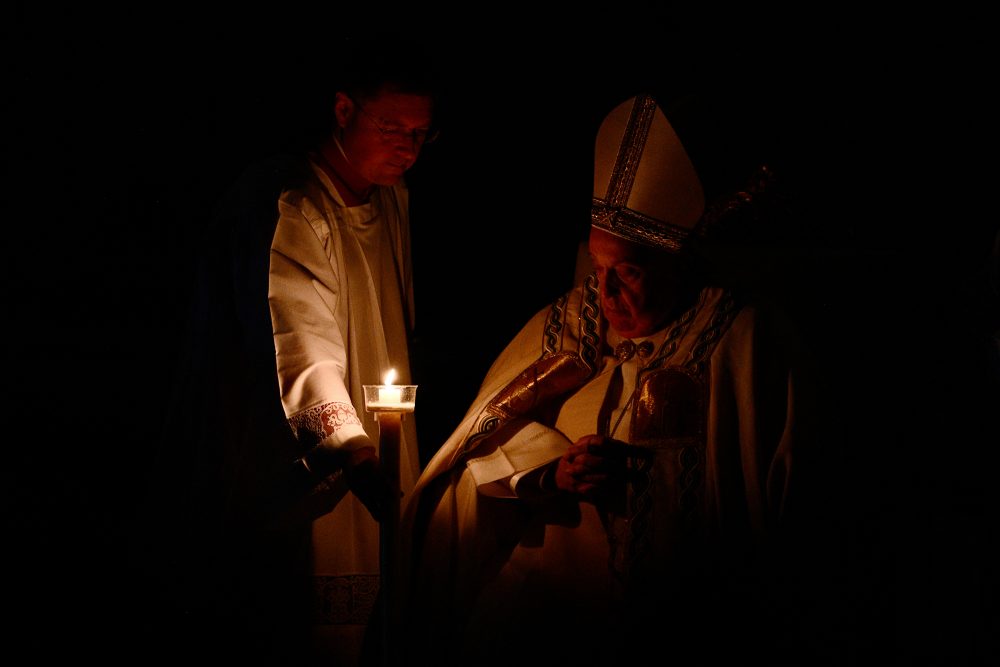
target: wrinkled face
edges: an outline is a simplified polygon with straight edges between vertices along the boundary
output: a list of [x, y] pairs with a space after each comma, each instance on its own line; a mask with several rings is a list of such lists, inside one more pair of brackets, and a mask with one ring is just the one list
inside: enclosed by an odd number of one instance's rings
[[656, 332], [665, 325], [680, 297], [682, 261], [677, 255], [629, 241], [593, 226], [590, 231], [589, 246], [590, 258], [598, 279], [602, 311], [612, 328], [624, 337], [632, 338], [645, 336]]
[[335, 109], [337, 123], [343, 131], [342, 144], [347, 157], [354, 169], [367, 180], [378, 185], [394, 185], [416, 161], [432, 121], [432, 99], [427, 96], [389, 92], [383, 92], [375, 97], [363, 100], [355, 100], [341, 93], [337, 94]]

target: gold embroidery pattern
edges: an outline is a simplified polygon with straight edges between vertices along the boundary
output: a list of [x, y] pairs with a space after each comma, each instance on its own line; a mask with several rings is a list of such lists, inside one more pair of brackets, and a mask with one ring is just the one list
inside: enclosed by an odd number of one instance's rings
[[593, 198], [591, 217], [592, 225], [613, 231], [617, 234], [632, 240], [677, 252], [681, 250], [683, 243], [690, 234], [687, 230], [666, 223], [627, 208], [616, 209], [608, 207], [601, 199]]
[[600, 318], [599, 296], [596, 272], [591, 274], [584, 280], [580, 321], [580, 336], [581, 344], [579, 353], [582, 360], [592, 375], [597, 369], [600, 352], [601, 334], [599, 326]]
[[543, 334], [543, 348], [542, 357], [553, 354], [557, 351], [559, 338], [563, 329], [567, 297], [564, 295], [555, 301], [551, 307]]
[[471, 429], [472, 435], [467, 438], [462, 448], [463, 453], [469, 452], [475, 449], [481, 440], [486, 437], [499, 426], [501, 419], [487, 409], [479, 417], [476, 423]]
[[638, 166], [655, 116], [656, 104], [650, 95], [642, 95], [637, 97], [631, 111], [613, 170], [606, 197], [608, 205], [616, 210], [622, 208], [628, 200], [634, 183]]
[[691, 356], [686, 365], [690, 369], [700, 376], [705, 372], [708, 357], [722, 335], [727, 329], [736, 312], [736, 302], [731, 292], [727, 291], [720, 300], [714, 312], [711, 322], [701, 334], [698, 340], [692, 349]]

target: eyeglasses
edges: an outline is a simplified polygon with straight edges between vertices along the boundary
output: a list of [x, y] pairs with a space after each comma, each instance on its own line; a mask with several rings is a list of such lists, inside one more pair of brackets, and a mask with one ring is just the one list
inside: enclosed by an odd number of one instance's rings
[[387, 143], [412, 142], [418, 147], [434, 142], [439, 137], [439, 129], [431, 128], [408, 130], [395, 126], [387, 126], [378, 118], [365, 110], [361, 104], [355, 103], [356, 108], [369, 119], [379, 133], [383, 141]]

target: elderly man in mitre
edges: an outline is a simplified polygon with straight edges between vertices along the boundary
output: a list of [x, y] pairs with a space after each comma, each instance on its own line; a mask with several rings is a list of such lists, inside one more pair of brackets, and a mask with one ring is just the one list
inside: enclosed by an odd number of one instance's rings
[[788, 561], [799, 558], [792, 544], [800, 450], [810, 445], [801, 435], [805, 407], [795, 337], [788, 320], [707, 281], [692, 249], [714, 229], [754, 223], [772, 203], [773, 174], [765, 167], [747, 175], [746, 185], [707, 202], [698, 172], [664, 110], [651, 95], [638, 95], [614, 108], [601, 123], [596, 141], [593, 202], [587, 278], [530, 320], [495, 360], [464, 419], [424, 469], [404, 516], [404, 535], [412, 536], [409, 610], [413, 657], [431, 655], [441, 664], [596, 663], [628, 657], [710, 657], [714, 651], [765, 650], [787, 633], [780, 624], [791, 615]]

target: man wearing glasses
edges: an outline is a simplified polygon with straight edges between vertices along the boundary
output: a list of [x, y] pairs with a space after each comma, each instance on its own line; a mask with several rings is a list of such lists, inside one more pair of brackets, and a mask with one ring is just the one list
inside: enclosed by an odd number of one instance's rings
[[[412, 383], [408, 348], [414, 320], [408, 199], [404, 176], [434, 136], [436, 82], [413, 50], [396, 51], [381, 43], [376, 50], [357, 49], [358, 63], [339, 84], [333, 103], [331, 129], [309, 154], [255, 164], [224, 201], [204, 243], [190, 336], [164, 438], [164, 456], [150, 493], [161, 512], [149, 514], [157, 535], [152, 550], [165, 581], [164, 621], [153, 632], [172, 637], [164, 646], [184, 653], [179, 627], [230, 657], [263, 660], [268, 664], [357, 664], [379, 586], [379, 519], [386, 502], [401, 501], [383, 471], [376, 448], [379, 424], [365, 409], [362, 384], [380, 384], [391, 369], [398, 385]], [[410, 417], [401, 422], [399, 486], [405, 497], [420, 471], [415, 426]]]

